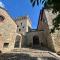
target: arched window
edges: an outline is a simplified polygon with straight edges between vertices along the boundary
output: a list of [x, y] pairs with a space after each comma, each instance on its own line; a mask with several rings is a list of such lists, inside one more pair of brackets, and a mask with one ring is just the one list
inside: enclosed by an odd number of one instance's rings
[[18, 48], [20, 45], [20, 36], [18, 34], [16, 37], [15, 46], [13, 47]]
[[0, 15], [0, 22], [1, 22], [6, 18], [4, 16]]
[[39, 38], [36, 34], [34, 37], [33, 35], [33, 45], [39, 45]]

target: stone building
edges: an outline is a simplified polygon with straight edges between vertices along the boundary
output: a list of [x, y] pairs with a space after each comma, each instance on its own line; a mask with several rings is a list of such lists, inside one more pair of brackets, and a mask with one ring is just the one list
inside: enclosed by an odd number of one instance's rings
[[50, 33], [50, 29], [54, 26], [52, 24], [52, 20], [55, 16], [56, 18], [56, 15], [53, 15], [51, 11], [44, 10], [42, 14], [41, 12], [41, 14], [38, 21], [37, 29], [32, 29], [31, 22], [29, 18], [29, 17], [26, 16], [20, 17], [15, 21], [12, 20], [14, 19], [12, 19], [4, 8], [0, 7], [0, 49], [1, 51], [6, 53], [7, 52], [11, 52], [13, 50], [14, 52], [14, 49], [19, 49], [23, 47], [28, 47], [37, 48], [41, 49], [39, 48], [44, 47], [51, 49], [52, 51], [59, 52], [60, 50], [60, 40], [59, 42], [60, 38], [60, 34], [59, 31], [56, 30], [55, 33], [51, 34], [53, 33]]
[[28, 16], [24, 16], [17, 18], [15, 21], [15, 22], [17, 26], [17, 33], [22, 35], [21, 47], [23, 47], [27, 44], [25, 44], [26, 40], [26, 36], [27, 32], [30, 32], [32, 28], [31, 23], [31, 22]]
[[[56, 52], [59, 53], [60, 51], [60, 32], [59, 34], [60, 30], [55, 30], [55, 32], [54, 33], [50, 33], [52, 28], [53, 28], [53, 24], [52, 20], [59, 14], [57, 13], [58, 14], [53, 14], [52, 12], [52, 8], [51, 10], [44, 10], [42, 14], [44, 15], [41, 15], [38, 25], [37, 29], [40, 30], [44, 30], [45, 32], [45, 36], [46, 38], [44, 42], [43, 40], [44, 45], [48, 45], [46, 46], [51, 49], [51, 50]], [[41, 19], [42, 17], [42, 21]]]
[[[13, 48], [14, 50], [14, 47], [18, 46], [14, 43], [18, 42], [14, 40], [18, 39], [21, 35], [17, 33], [16, 34], [17, 26], [13, 20], [9, 15], [7, 12], [7, 10], [3, 9], [5, 8], [0, 7], [0, 50], [3, 52], [7, 52], [12, 50]], [[17, 36], [18, 36], [18, 37], [17, 38]]]
[[[54, 47], [54, 50], [55, 52], [60, 53], [60, 30], [55, 30], [55, 32], [50, 34], [52, 39], [52, 43], [54, 44], [50, 44]], [[54, 14], [52, 13], [52, 9], [48, 11], [46, 10], [44, 11], [45, 13], [48, 24], [49, 28], [49, 31], [54, 27], [53, 24], [52, 20], [55, 18], [57, 18], [55, 17], [59, 14], [58, 13]], [[51, 48], [52, 50], [52, 47]]]
[[41, 45], [45, 39], [44, 37], [43, 39], [44, 35], [43, 33], [45, 33], [43, 31], [39, 31], [34, 29], [35, 30], [33, 30], [29, 32], [28, 31], [26, 35], [26, 39], [27, 43], [24, 45], [34, 48], [41, 48], [42, 45]]
[[[50, 29], [49, 28], [51, 28], [49, 27], [48, 21], [50, 21], [50, 19], [49, 18], [47, 19], [47, 16], [45, 16], [50, 14], [46, 14], [46, 11], [48, 12], [47, 10], [45, 10], [41, 12], [41, 15], [38, 22], [38, 26], [37, 27], [38, 30], [42, 30], [44, 33], [45, 40], [43, 41], [43, 43], [45, 45], [45, 47], [48, 47], [50, 50], [54, 51], [54, 46], [53, 45], [52, 37], [50, 33]], [[50, 18], [51, 16], [49, 16]], [[49, 20], [48, 19], [49, 19]]]
[[[26, 41], [29, 43], [24, 43], [28, 46], [29, 46], [37, 48], [39, 47], [39, 48], [43, 47], [43, 46], [52, 50], [54, 50], [54, 47], [52, 42], [52, 38], [49, 32], [49, 27], [47, 19], [45, 13], [45, 11], [42, 13], [41, 14], [38, 21], [37, 29], [34, 29], [27, 33], [26, 36]], [[29, 40], [29, 38], [30, 38], [30, 39]], [[49, 45], [49, 43], [50, 43], [50, 44]]]
[[19, 49], [23, 46], [21, 45], [24, 45], [25, 40], [24, 42], [25, 38], [26, 32], [29, 32], [31, 29], [32, 28], [31, 25], [30, 19], [26, 16], [18, 18], [15, 22], [12, 18], [11, 18], [7, 12], [7, 10], [6, 10], [2, 7], [0, 7], [0, 51], [4, 52], [7, 53], [5, 52], [10, 52], [15, 49]]
[[28, 32], [31, 30], [32, 26], [31, 27], [31, 22], [28, 16], [24, 16], [22, 17], [17, 18], [15, 22], [16, 22], [17, 26], [17, 32], [22, 34], [25, 35], [27, 31]]
[[[46, 11], [48, 10], [44, 10], [41, 14], [38, 21], [37, 29], [36, 30], [32, 30], [26, 34], [26, 41], [29, 42], [25, 44], [28, 46], [34, 47], [39, 48], [37, 47], [41, 48], [41, 46], [44, 46], [51, 50], [57, 52], [55, 53], [59, 53], [60, 51], [60, 32], [59, 34], [60, 30], [59, 31], [57, 30], [56, 29], [55, 33], [50, 33], [52, 28], [53, 28], [52, 20], [59, 14], [57, 13], [58, 14], [54, 14], [53, 15], [52, 10]], [[30, 39], [29, 40], [29, 38], [30, 38]]]

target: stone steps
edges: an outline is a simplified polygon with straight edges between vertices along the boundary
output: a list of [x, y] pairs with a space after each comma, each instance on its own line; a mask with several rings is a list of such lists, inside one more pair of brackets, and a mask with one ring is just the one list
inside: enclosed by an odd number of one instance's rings
[[53, 52], [48, 51], [40, 50], [27, 48], [22, 48], [20, 49], [14, 49], [10, 52], [13, 53], [18, 53], [16, 54], [21, 53], [23, 53], [28, 54], [34, 57], [57, 57], [55, 53], [55, 55], [53, 54], [51, 53]]
[[58, 60], [56, 58], [52, 57], [33, 57], [27, 54], [18, 54], [12, 53], [14, 54], [11, 53], [9, 54], [2, 54], [4, 55], [0, 56], [0, 60]]
[[[7, 59], [12, 60], [46, 60], [44, 59], [48, 60], [50, 59], [51, 60], [59, 60], [58, 56], [56, 54], [49, 51], [46, 51], [34, 49], [27, 48], [23, 48], [17, 49], [18, 48], [14, 49], [9, 53], [5, 54], [3, 54], [2, 59], [5, 60], [9, 60]], [[15, 50], [15, 51], [14, 52], [14, 50]], [[6, 59], [3, 59], [4, 58]], [[1, 60], [1, 59], [0, 58], [0, 60]]]

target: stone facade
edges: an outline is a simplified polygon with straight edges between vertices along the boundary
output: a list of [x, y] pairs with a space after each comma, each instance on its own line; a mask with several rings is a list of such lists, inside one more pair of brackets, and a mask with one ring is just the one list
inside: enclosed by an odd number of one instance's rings
[[[60, 29], [59, 31], [57, 30], [56, 29], [54, 33], [51, 33], [53, 43], [54, 47], [54, 48], [57, 53], [60, 52]], [[52, 20], [58, 15], [58, 13], [56, 14], [52, 14], [52, 9], [51, 11], [47, 11], [45, 10], [46, 17], [48, 22], [49, 28], [49, 29], [53, 28]]]
[[[17, 21], [13, 21], [13, 20], [9, 15], [7, 12], [7, 10], [3, 9], [5, 8], [0, 7], [0, 45], [1, 43], [0, 47], [0, 51], [2, 51], [4, 53], [10, 52], [15, 49], [20, 49], [24, 44], [25, 36], [26, 32], [30, 31], [31, 29], [31, 23], [29, 18], [25, 16], [25, 17], [18, 18], [18, 20]], [[20, 29], [22, 30], [19, 30]]]
[[17, 26], [17, 32], [22, 34], [25, 35], [27, 31], [28, 32], [31, 30], [32, 26], [31, 27], [31, 22], [28, 16], [22, 16], [24, 17], [17, 18], [15, 22], [16, 22]]
[[[44, 15], [40, 17], [42, 17], [42, 21], [39, 17], [38, 26], [38, 28], [36, 29], [30, 29], [32, 28], [31, 23], [29, 18], [25, 16], [23, 17], [18, 18], [16, 21], [13, 21], [13, 20], [9, 15], [5, 9], [1, 8], [0, 9], [0, 49], [1, 51], [7, 53], [5, 52], [10, 52], [15, 49], [19, 49], [19, 51], [21, 47], [25, 47], [40, 48], [41, 46], [44, 47], [42, 46], [47, 47], [52, 50], [56, 52], [60, 52], [60, 40], [59, 42], [60, 38], [60, 32], [59, 34], [60, 31], [57, 31], [56, 29], [55, 33], [51, 34], [50, 33], [50, 29], [54, 26], [52, 25], [52, 21], [53, 17], [52, 19], [53, 16], [55, 17], [57, 17], [51, 14], [52, 13], [44, 10], [43, 14]], [[50, 13], [51, 15], [49, 15]]]
[[0, 50], [2, 50], [2, 52], [6, 52], [9, 51], [14, 48], [16, 36], [19, 34], [16, 33], [17, 27], [17, 26], [13, 20], [9, 15], [4, 8], [0, 8]]
[[35, 47], [36, 45], [36, 49], [38, 46], [40, 49], [41, 45], [42, 42], [42, 45], [44, 40], [45, 42], [45, 38], [43, 38], [44, 36], [44, 32], [42, 31], [31, 31], [30, 33], [29, 31], [26, 35], [26, 41], [27, 41], [26, 45], [28, 46]]
[[3, 38], [1, 34], [0, 35], [0, 50], [2, 50], [3, 46]]
[[45, 39], [46, 42], [43, 41], [44, 45], [50, 49], [54, 51], [54, 48], [52, 38], [50, 32], [49, 26], [46, 15], [45, 10], [44, 10], [41, 15], [41, 17], [39, 17], [39, 19], [37, 29], [40, 30], [44, 31], [44, 35]]
[[[37, 49], [41, 49], [39, 48], [44, 47], [50, 49], [52, 51], [54, 51], [54, 48], [51, 36], [48, 32], [44, 31], [43, 31], [35, 30], [37, 31], [32, 31], [27, 33], [25, 37], [25, 41], [24, 39], [25, 43], [26, 46], [34, 48], [35, 46]], [[27, 44], [26, 42], [27, 40]]]
[[[57, 29], [54, 33], [50, 33], [50, 31], [53, 27], [52, 19], [53, 20], [58, 14], [59, 13], [55, 14], [54, 13], [53, 15], [52, 10], [46, 11], [48, 10], [44, 10], [43, 18], [44, 21], [45, 18], [44, 17], [46, 17], [47, 23], [48, 25], [44, 26], [47, 27], [48, 26], [48, 29], [46, 29], [47, 34], [46, 32], [47, 35], [46, 36], [48, 41], [48, 45], [51, 50], [52, 48], [55, 52], [59, 53], [57, 52], [60, 52], [60, 40], [59, 42], [60, 38], [60, 32], [59, 34], [60, 29], [59, 32]], [[44, 25], [44, 24], [43, 23], [43, 25]]]

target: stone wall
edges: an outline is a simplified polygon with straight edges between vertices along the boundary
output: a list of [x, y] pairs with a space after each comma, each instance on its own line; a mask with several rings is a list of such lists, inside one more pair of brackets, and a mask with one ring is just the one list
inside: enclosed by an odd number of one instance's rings
[[31, 24], [30, 19], [26, 16], [24, 16], [19, 18], [15, 21], [17, 25], [17, 31], [20, 35], [20, 33], [24, 35], [27, 34], [25, 33], [29, 31], [28, 27], [31, 28]]
[[46, 45], [51, 51], [55, 51], [54, 45], [53, 42], [52, 37], [49, 31], [50, 30], [48, 30], [44, 32], [44, 35], [46, 39]]
[[54, 46], [55, 50], [55, 52], [60, 53], [60, 29], [59, 31], [55, 31], [55, 33], [51, 34]]
[[[4, 20], [2, 21], [0, 21], [0, 33], [3, 37], [3, 39], [0, 37], [0, 44], [2, 44], [3, 45], [2, 50], [4, 52], [10, 51], [10, 50], [14, 48], [14, 44], [15, 40], [17, 27], [15, 23], [11, 17], [10, 17], [6, 11], [7, 10], [5, 10], [2, 8], [0, 8], [0, 15], [4, 17]], [[8, 45], [4, 46], [5, 42], [7, 44]], [[4, 42], [1, 43], [1, 41], [2, 41]], [[1, 49], [1, 48], [0, 47], [0, 49]], [[1, 39], [2, 39], [2, 40], [1, 40]]]
[[[52, 39], [52, 41], [54, 48], [55, 52], [58, 52], [56, 53], [60, 52], [60, 30], [55, 30], [55, 32], [50, 34]], [[58, 14], [54, 14], [53, 15], [52, 10], [47, 11], [46, 9], [45, 11], [44, 11], [48, 22], [49, 30], [53, 28], [53, 23], [52, 22], [54, 18], [59, 14], [57, 13]]]
[[33, 32], [29, 32], [26, 34], [26, 38], [25, 42], [28, 47], [31, 43], [32, 48], [33, 46], [33, 38], [34, 36], [38, 36], [39, 38], [39, 45], [40, 47], [42, 42], [43, 45], [47, 43], [45, 43], [46, 41], [45, 42], [44, 32], [42, 31], [31, 31]]
[[0, 50], [2, 50], [3, 46], [3, 37], [1, 33], [0, 35]]

